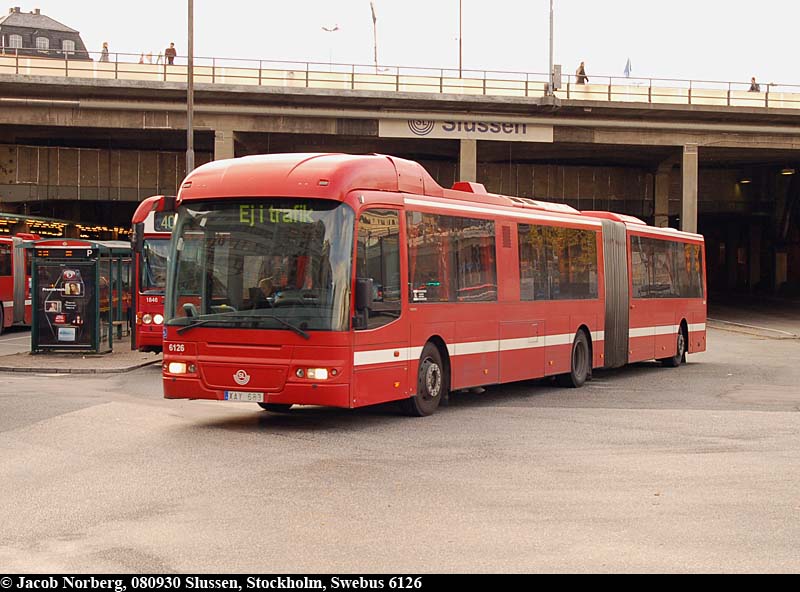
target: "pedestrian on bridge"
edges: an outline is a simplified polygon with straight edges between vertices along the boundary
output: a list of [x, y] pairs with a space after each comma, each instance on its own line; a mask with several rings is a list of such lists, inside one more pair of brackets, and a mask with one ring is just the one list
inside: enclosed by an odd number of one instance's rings
[[588, 77], [586, 74], [584, 61], [581, 61], [579, 66], [576, 72], [577, 80], [577, 84], [584, 84], [588, 82]]
[[165, 59], [167, 64], [172, 65], [174, 64], [174, 60], [177, 55], [177, 51], [176, 51], [174, 42], [171, 42], [168, 48], [165, 49], [164, 54]]
[[99, 60], [101, 62], [109, 62], [109, 53], [108, 42], [103, 42], [102, 47], [101, 54]]
[[749, 92], [760, 92], [760, 85], [756, 82], [756, 78], [752, 76], [751, 80], [751, 84], [749, 90]]

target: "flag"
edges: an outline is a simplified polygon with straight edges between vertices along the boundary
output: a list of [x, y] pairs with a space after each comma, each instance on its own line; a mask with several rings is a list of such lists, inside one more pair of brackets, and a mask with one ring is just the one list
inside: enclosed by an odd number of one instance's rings
[[626, 78], [630, 76], [632, 69], [631, 61], [629, 57], [628, 59], [624, 69], [624, 74]]

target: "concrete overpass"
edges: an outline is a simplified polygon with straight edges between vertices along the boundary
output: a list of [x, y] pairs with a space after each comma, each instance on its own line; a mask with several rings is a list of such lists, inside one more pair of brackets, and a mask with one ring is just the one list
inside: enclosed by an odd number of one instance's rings
[[[656, 224], [702, 231], [708, 239], [709, 280], [715, 288], [772, 291], [800, 285], [800, 238], [795, 230], [800, 192], [796, 170], [800, 173], [800, 94], [792, 92], [750, 93], [730, 88], [667, 88], [651, 84], [635, 87], [628, 84], [573, 85], [547, 97], [541, 84], [483, 77], [482, 86], [446, 77], [420, 77], [345, 73], [335, 78], [332, 73], [259, 68], [258, 73], [203, 72], [196, 83], [195, 116], [197, 162], [256, 153], [294, 151], [384, 152], [421, 161], [443, 186], [458, 180], [477, 180], [495, 192], [568, 203], [580, 209], [605, 209], [636, 215]], [[98, 63], [91, 72], [15, 68], [11, 73], [0, 61], [0, 206], [5, 210], [95, 222], [104, 220], [123, 225], [140, 199], [155, 193], [173, 193], [184, 175], [186, 74], [163, 66], [103, 64], [107, 76], [97, 76]]]

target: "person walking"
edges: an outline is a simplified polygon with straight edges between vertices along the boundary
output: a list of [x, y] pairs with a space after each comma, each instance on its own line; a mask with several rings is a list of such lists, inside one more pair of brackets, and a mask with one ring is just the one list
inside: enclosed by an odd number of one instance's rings
[[177, 52], [175, 48], [174, 42], [171, 42], [168, 48], [166, 48], [164, 52], [164, 56], [166, 61], [166, 64], [170, 65], [174, 65], [174, 60], [177, 55]]
[[749, 92], [760, 92], [760, 85], [756, 82], [756, 78], [752, 76], [751, 80], [751, 84], [749, 90]]
[[109, 62], [109, 53], [108, 42], [103, 42], [102, 47], [101, 54], [99, 60], [101, 62]]
[[586, 74], [584, 61], [581, 61], [579, 66], [576, 71], [577, 84], [584, 84], [588, 82], [588, 77]]

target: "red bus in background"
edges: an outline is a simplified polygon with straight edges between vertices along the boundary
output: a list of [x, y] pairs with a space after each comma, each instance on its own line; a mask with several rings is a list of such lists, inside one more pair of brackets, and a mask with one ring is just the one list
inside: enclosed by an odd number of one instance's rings
[[165, 397], [253, 402], [270, 411], [286, 411], [296, 403], [353, 408], [396, 400], [409, 415], [431, 415], [453, 390], [551, 376], [569, 388], [582, 386], [596, 368], [610, 368], [644, 360], [660, 360], [665, 366], [679, 366], [687, 354], [706, 350], [706, 295], [704, 241], [700, 235], [649, 226], [637, 218], [605, 212], [580, 212], [568, 206], [488, 193], [479, 183], [456, 183], [452, 189], [441, 188], [418, 163], [382, 155], [284, 154], [218, 161], [199, 167], [185, 179], [178, 196], [166, 298], [163, 379]]
[[172, 210], [174, 198], [162, 196], [152, 196], [142, 201], [132, 217], [132, 239], [133, 263], [132, 272], [133, 300], [132, 349], [157, 352], [162, 351], [164, 310], [164, 297], [167, 269], [167, 258], [172, 227], [175, 214]]
[[31, 259], [24, 246], [25, 241], [37, 240], [40, 236], [33, 234], [22, 233], [12, 236], [0, 236], [0, 335], [7, 328], [13, 325], [30, 325], [32, 316], [31, 299], [30, 291], [31, 287]]

